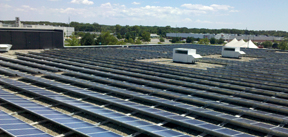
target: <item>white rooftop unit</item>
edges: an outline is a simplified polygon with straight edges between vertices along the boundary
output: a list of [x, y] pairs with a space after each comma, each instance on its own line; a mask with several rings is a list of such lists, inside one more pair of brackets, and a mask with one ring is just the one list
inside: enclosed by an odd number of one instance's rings
[[177, 62], [190, 63], [194, 63], [198, 60], [196, 59], [202, 58], [202, 56], [198, 54], [196, 54], [196, 49], [179, 48], [174, 48], [173, 51], [173, 62]]
[[223, 46], [222, 49], [222, 57], [238, 58], [241, 58], [243, 54], [247, 54], [245, 52], [241, 51], [240, 52], [240, 47], [225, 46]]
[[0, 44], [0, 52], [7, 52], [11, 49], [12, 45], [10, 44]]

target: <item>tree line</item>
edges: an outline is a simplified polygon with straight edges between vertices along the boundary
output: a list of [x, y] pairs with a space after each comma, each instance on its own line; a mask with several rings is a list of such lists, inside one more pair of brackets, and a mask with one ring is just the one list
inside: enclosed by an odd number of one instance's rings
[[[113, 25], [104, 25], [96, 23], [81, 23], [77, 22], [65, 23], [54, 22], [42, 21], [38, 22], [30, 21], [22, 21], [22, 23], [26, 24], [35, 25], [39, 24], [40, 25], [47, 25], [62, 26], [69, 27], [67, 26], [74, 27], [76, 32], [77, 31], [84, 31], [105, 32], [109, 32], [114, 33], [114, 32], [118, 33], [117, 36], [122, 37], [126, 34], [129, 34], [132, 39], [143, 32], [144, 31], [151, 33], [157, 34], [163, 37], [166, 37], [166, 33], [204, 33], [217, 34], [222, 33], [233, 34], [237, 34], [258, 35], [275, 36], [284, 37], [288, 37], [288, 32], [284, 31], [268, 30], [251, 30], [229, 29], [225, 28], [221, 29], [216, 29], [198, 28], [176, 27], [176, 28], [169, 26], [139, 26], [137, 25], [133, 26], [125, 25], [127, 26]], [[2, 22], [6, 24], [10, 24], [16, 22], [14, 21], [1, 21], [0, 19], [0, 22]]]

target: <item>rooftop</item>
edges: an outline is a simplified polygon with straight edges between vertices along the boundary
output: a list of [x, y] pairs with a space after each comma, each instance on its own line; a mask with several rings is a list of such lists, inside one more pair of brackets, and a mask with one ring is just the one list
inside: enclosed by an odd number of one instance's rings
[[[246, 53], [242, 59], [229, 59], [220, 57], [221, 46], [212, 46], [185, 44], [177, 45], [150, 45], [134, 47], [110, 48], [73, 48], [57, 50], [12, 51], [0, 54], [0, 86], [0, 117], [1, 121], [0, 128], [0, 136], [34, 135], [51, 136], [136, 136], [140, 137], [153, 136], [236, 136], [288, 136], [287, 118], [288, 110], [287, 106], [288, 102], [288, 83], [287, 72], [288, 54], [278, 54], [279, 51], [262, 49], [240, 49]], [[194, 48], [203, 58], [193, 65], [205, 64], [211, 66], [204, 69], [181, 64], [175, 65], [160, 62], [172, 60], [173, 48]]]

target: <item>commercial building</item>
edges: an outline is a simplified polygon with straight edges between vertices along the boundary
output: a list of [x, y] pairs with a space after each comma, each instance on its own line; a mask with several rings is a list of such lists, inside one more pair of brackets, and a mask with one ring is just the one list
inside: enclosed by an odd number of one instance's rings
[[185, 39], [189, 37], [200, 38], [200, 39], [204, 38], [208, 38], [209, 39], [215, 36], [215, 34], [203, 34], [189, 33], [166, 33], [166, 37], [168, 38], [179, 37], [183, 39]]
[[183, 39], [186, 39], [188, 37], [201, 38], [199, 39], [206, 38], [210, 39], [212, 38], [219, 39], [221, 38], [227, 41], [230, 41], [235, 38], [239, 40], [243, 39], [244, 40], [252, 40], [254, 42], [274, 41], [280, 41], [284, 39], [283, 37], [268, 36], [264, 35], [251, 35], [239, 34], [241, 35], [235, 34], [226, 34], [222, 33], [218, 34], [207, 34], [185, 33], [166, 33], [166, 37], [168, 38], [179, 37]]
[[74, 31], [75, 31], [74, 27], [67, 27], [59, 26], [43, 25], [32, 25], [20, 23], [22, 22], [20, 21], [19, 17], [16, 17], [15, 20], [15, 24], [2, 24], [4, 23], [0, 22], [0, 28], [10, 27], [25, 28], [41, 29], [52, 29], [63, 30], [65, 36], [71, 36]]
[[0, 29], [0, 44], [9, 44], [13, 45], [11, 49], [45, 49], [64, 48], [64, 38], [63, 34], [64, 34], [62, 29], [45, 29], [25, 28], [7, 27], [3, 27], [1, 28]]

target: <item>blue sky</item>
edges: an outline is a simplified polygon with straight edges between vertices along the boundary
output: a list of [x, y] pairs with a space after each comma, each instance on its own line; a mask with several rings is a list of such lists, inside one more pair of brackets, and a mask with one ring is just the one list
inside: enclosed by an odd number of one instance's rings
[[16, 16], [25, 21], [40, 21], [63, 22], [67, 23], [69, 16], [71, 21], [90, 23], [96, 22], [100, 24], [115, 25], [115, 24], [126, 25], [136, 25], [163, 26], [197, 28], [206, 28], [213, 29], [228, 28], [256, 30], [279, 30], [288, 31], [288, 19], [286, 15], [288, 12], [288, 0], [204, 0], [175, 0], [171, 1], [163, 0], [150, 1], [146, 0], [111, 0], [107, 1], [99, 0], [0, 0], [0, 20], [14, 20]]

